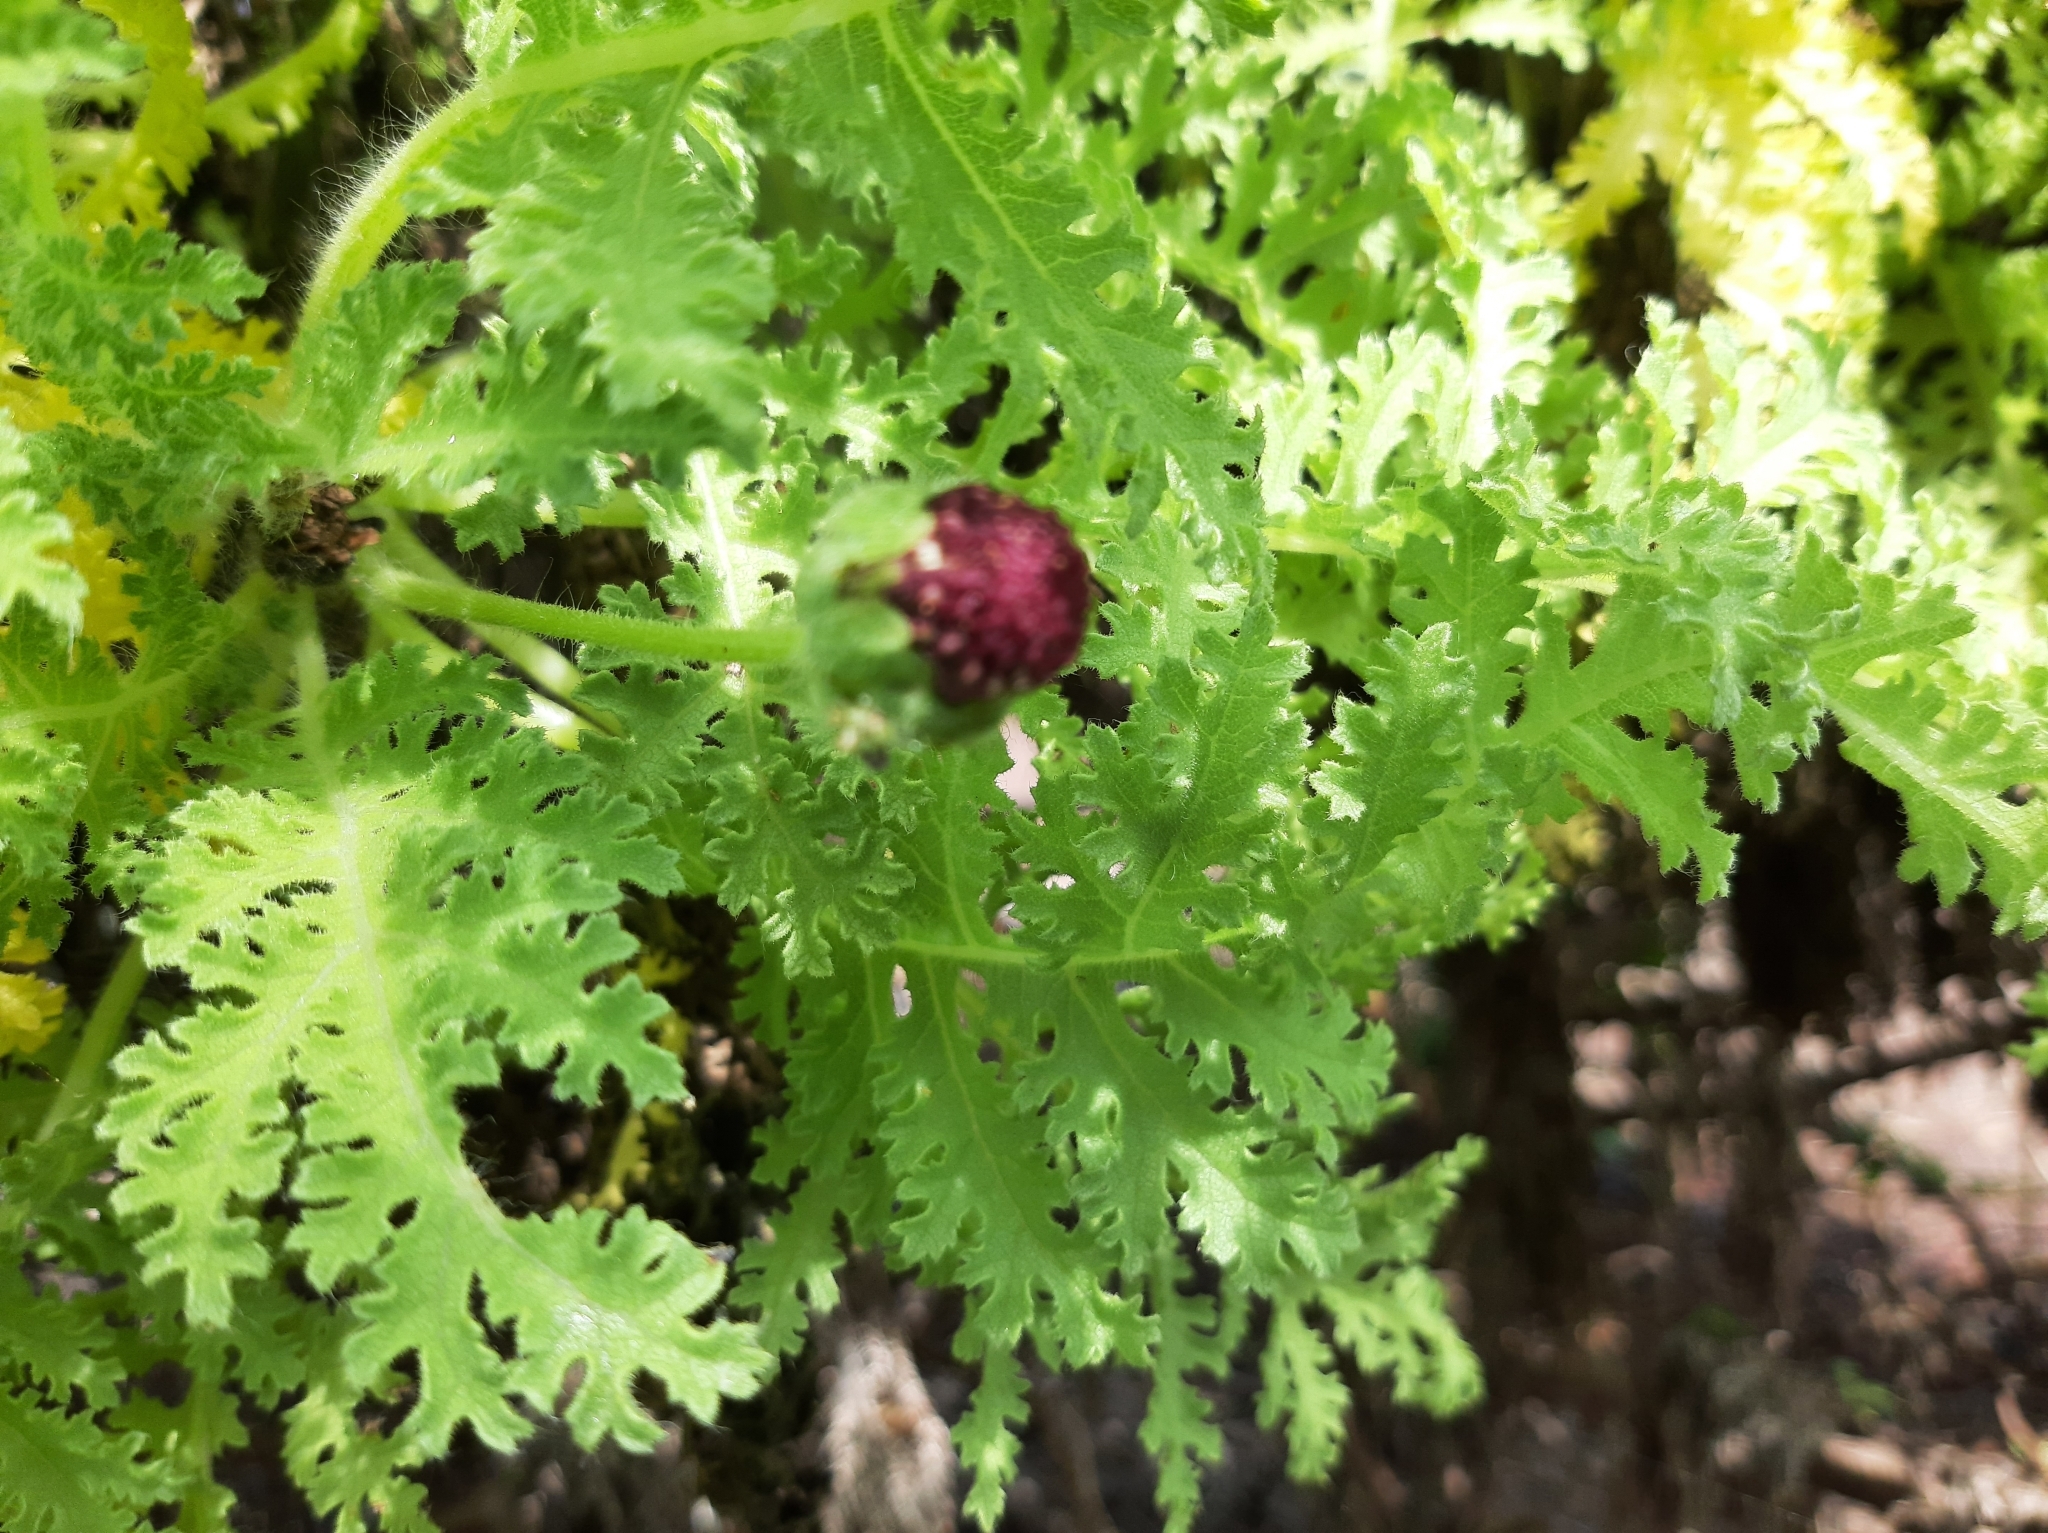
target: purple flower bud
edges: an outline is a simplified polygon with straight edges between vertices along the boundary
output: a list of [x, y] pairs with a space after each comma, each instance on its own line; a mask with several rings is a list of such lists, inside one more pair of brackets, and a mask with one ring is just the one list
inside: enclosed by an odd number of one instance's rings
[[910, 619], [914, 648], [930, 662], [935, 693], [946, 705], [963, 706], [1038, 687], [1074, 663], [1093, 612], [1093, 592], [1086, 558], [1056, 514], [984, 486], [969, 485], [944, 492], [926, 503], [935, 520], [930, 534], [900, 557], [897, 580], [885, 596]]

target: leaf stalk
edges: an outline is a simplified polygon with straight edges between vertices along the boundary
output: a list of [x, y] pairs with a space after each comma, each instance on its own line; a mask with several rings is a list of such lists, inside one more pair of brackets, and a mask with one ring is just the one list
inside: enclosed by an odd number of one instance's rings
[[641, 618], [538, 602], [432, 579], [397, 568], [387, 558], [359, 557], [360, 578], [375, 595], [416, 612], [473, 625], [497, 625], [578, 643], [595, 644], [671, 661], [752, 664], [774, 664], [790, 659], [800, 647], [801, 631], [795, 627], [717, 628]]
[[[558, 698], [571, 698], [582, 683], [584, 675], [569, 659], [525, 629], [485, 623], [470, 623], [473, 632], [533, 680]], [[467, 585], [420, 540], [403, 514], [386, 515], [379, 550], [404, 571], [453, 588]]]
[[149, 972], [140, 938], [131, 936], [98, 996], [58, 1092], [38, 1130], [37, 1142], [46, 1142], [89, 1100], [103, 1067], [118, 1045]]

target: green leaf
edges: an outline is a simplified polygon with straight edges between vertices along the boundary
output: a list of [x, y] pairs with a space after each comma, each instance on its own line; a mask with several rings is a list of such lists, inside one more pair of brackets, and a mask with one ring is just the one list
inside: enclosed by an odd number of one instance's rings
[[[993, 1069], [976, 1058], [976, 1041], [957, 1025], [958, 966], [928, 956], [907, 974], [908, 1010], [876, 1050], [874, 1097], [888, 1112], [878, 1129], [905, 1210], [892, 1227], [904, 1259], [922, 1263], [944, 1258], [949, 1277], [967, 1287], [976, 1301], [955, 1348], [965, 1355], [1011, 1352], [1028, 1327], [1043, 1354], [1076, 1367], [1143, 1354], [1147, 1328], [1131, 1299], [1106, 1293], [1091, 1271], [1085, 1240], [1054, 1219], [1068, 1200], [1034, 1117], [1012, 1106]], [[871, 1010], [889, 1004], [889, 976], [869, 959], [866, 987]]]
[[167, 540], [136, 540], [129, 552], [148, 555], [134, 619], [139, 635], [134, 663], [126, 670], [89, 638], [70, 641], [36, 609], [17, 612], [0, 638], [0, 692], [8, 705], [0, 715], [0, 777], [17, 789], [0, 802], [0, 894], [30, 903], [32, 932], [53, 936], [63, 927], [62, 905], [71, 895], [70, 849], [75, 828], [83, 824], [94, 886], [104, 886], [117, 875], [121, 853], [117, 838], [144, 828], [178, 790], [183, 770], [176, 750], [189, 728], [184, 711], [220, 681], [232, 625], [223, 610], [195, 589]]
[[2011, 235], [2023, 237], [2048, 226], [2048, 134], [2044, 134], [2042, 107], [2048, 104], [2048, 21], [2024, 0], [1971, 0], [1927, 50], [1922, 79], [1953, 114], [1953, 128], [1938, 148], [1946, 222], [1959, 225], [1981, 210], [1995, 210], [2008, 216]]
[[647, 456], [661, 479], [678, 478], [691, 451], [729, 439], [697, 401], [677, 395], [645, 409], [615, 410], [573, 328], [523, 334], [492, 320], [478, 346], [440, 373], [417, 415], [398, 431], [366, 445], [357, 462], [362, 473], [393, 479], [402, 493], [448, 509], [463, 550], [487, 542], [505, 558], [520, 549], [525, 531], [541, 525], [544, 505], [566, 532], [580, 525], [579, 511], [611, 493], [614, 477], [635, 454]]
[[345, 73], [355, 64], [376, 29], [382, 10], [373, 0], [334, 0], [318, 30], [291, 54], [207, 103], [204, 119], [207, 129], [225, 138], [240, 154], [251, 155], [280, 136], [292, 135], [309, 121], [311, 103], [330, 76]]
[[35, 604], [57, 628], [74, 633], [81, 621], [86, 584], [82, 574], [50, 553], [69, 544], [72, 536], [71, 524], [61, 512], [44, 506], [25, 482], [30, 464], [20, 450], [21, 436], [5, 418], [0, 416], [0, 618], [4, 618], [18, 600]]
[[1423, 1407], [1440, 1416], [1465, 1411], [1483, 1397], [1483, 1385], [1478, 1360], [1445, 1310], [1442, 1288], [1434, 1274], [1419, 1265], [1386, 1270], [1358, 1282], [1320, 1285], [1317, 1300], [1331, 1314], [1336, 1342], [1351, 1352], [1362, 1371], [1392, 1374], [1395, 1397], [1400, 1404]]
[[792, 975], [823, 974], [832, 971], [831, 938], [838, 935], [870, 951], [887, 941], [896, 928], [895, 900], [912, 881], [909, 872], [889, 856], [891, 832], [836, 785], [823, 779], [824, 760], [789, 738], [759, 700], [742, 689], [712, 733], [725, 752], [707, 819], [717, 833], [706, 841], [705, 854], [722, 878], [720, 901], [734, 911], [753, 909]]
[[20, 231], [0, 242], [0, 291], [8, 302], [8, 329], [35, 366], [89, 418], [91, 430], [69, 423], [28, 438], [35, 483], [46, 501], [66, 486], [78, 488], [103, 522], [139, 529], [185, 525], [219, 510], [233, 488], [255, 492], [289, 454], [278, 429], [252, 407], [274, 373], [247, 357], [192, 345], [183, 315], [201, 309], [232, 323], [266, 285], [230, 254], [180, 242], [163, 230], [138, 231], [117, 223], [95, 249], [79, 238]]
[[146, 224], [158, 219], [166, 193], [183, 193], [191, 183], [192, 172], [212, 147], [204, 124], [205, 86], [195, 66], [191, 24], [176, 0], [95, 0], [90, 8], [114, 21], [123, 41], [141, 47], [148, 84], [133, 124], [119, 150], [79, 207], [81, 222], [116, 232], [125, 216]]
[[48, 0], [7, 0], [0, 7], [0, 96], [43, 98], [71, 80], [106, 80], [119, 78], [136, 66], [137, 54], [116, 43], [107, 24], [73, 7]]
[[2048, 928], [2048, 803], [2036, 796], [2017, 803], [2014, 788], [2048, 781], [2048, 730], [2037, 719], [2012, 717], [1991, 701], [1953, 694], [1933, 678], [1863, 679], [1864, 668], [1886, 658], [1922, 655], [1967, 630], [1971, 619], [1943, 591], [1902, 592], [1888, 576], [1872, 573], [1861, 580], [1859, 620], [1847, 634], [1817, 646], [1812, 660], [1819, 690], [1845, 731], [1843, 754], [1902, 795], [1910, 841], [1899, 871], [1905, 878], [1932, 877], [1943, 901], [1952, 901], [1979, 884], [1998, 912], [1998, 926], [2032, 935]]
[[1335, 1463], [1346, 1429], [1350, 1396], [1336, 1372], [1336, 1356], [1329, 1343], [1303, 1316], [1305, 1297], [1275, 1305], [1260, 1362], [1261, 1391], [1258, 1400], [1257, 1423], [1268, 1430], [1285, 1423], [1288, 1474], [1298, 1480], [1317, 1480]]
[[1241, 1289], [1227, 1284], [1221, 1299], [1181, 1293], [1191, 1275], [1177, 1255], [1161, 1259], [1152, 1279], [1152, 1300], [1161, 1325], [1152, 1392], [1137, 1436], [1160, 1467], [1156, 1502], [1166, 1514], [1167, 1533], [1186, 1533], [1199, 1509], [1201, 1471], [1223, 1459], [1224, 1439], [1209, 1402], [1193, 1382], [1192, 1374], [1203, 1371], [1220, 1381], [1229, 1375], [1231, 1355], [1243, 1333], [1247, 1312]]
[[[1640, 819], [1645, 835], [1658, 845], [1661, 867], [1673, 872], [1692, 857], [1696, 864], [1702, 900], [1722, 894], [1734, 859], [1735, 839], [1721, 829], [1705, 803], [1706, 767], [1686, 744], [1669, 739], [1668, 715], [1674, 690], [1691, 699], [1699, 694], [1685, 686], [1711, 667], [1711, 649], [1704, 636], [1668, 630], [1644, 613], [1627, 626], [1612, 620], [1592, 655], [1576, 666], [1569, 665], [1569, 641], [1560, 623], [1547, 624], [1537, 662], [1530, 674], [1527, 707], [1513, 732], [1522, 743], [1552, 748], [1596, 797], [1617, 799]], [[1617, 725], [1622, 718], [1635, 720], [1640, 734], [1630, 735]]]
[[316, 459], [330, 474], [341, 474], [376, 443], [381, 416], [420, 350], [443, 343], [455, 321], [457, 304], [473, 282], [457, 263], [445, 263], [401, 263], [383, 267], [341, 297], [330, 320], [301, 335], [293, 352], [292, 422], [315, 445]]
[[729, 431], [743, 432], [759, 419], [761, 403], [746, 339], [775, 302], [771, 258], [745, 234], [751, 216], [747, 196], [697, 126], [701, 98], [684, 78], [652, 77], [602, 93], [565, 121], [545, 121], [516, 136], [516, 154], [498, 137], [458, 147], [438, 168], [461, 203], [490, 205], [492, 222], [469, 245], [473, 282], [502, 287], [505, 312], [524, 328], [541, 329], [582, 321], [584, 344], [598, 353], [611, 396], [623, 410], [644, 409], [678, 392], [697, 398]]
[[1340, 699], [1331, 732], [1345, 752], [1340, 761], [1325, 766], [1310, 778], [1338, 829], [1350, 875], [1359, 877], [1376, 869], [1397, 840], [1436, 815], [1466, 770], [1462, 723], [1475, 706], [1476, 687], [1472, 663], [1450, 652], [1455, 628], [1436, 623], [1418, 639], [1398, 628], [1387, 635], [1384, 665], [1366, 672], [1375, 697], [1370, 708]]
[[993, 1349], [982, 1356], [982, 1377], [971, 1396], [969, 1408], [953, 1431], [955, 1448], [973, 1480], [963, 1509], [984, 1530], [993, 1530], [1002, 1514], [1008, 1484], [1015, 1476], [1019, 1441], [1015, 1428], [1029, 1417], [1025, 1397], [1027, 1383], [1014, 1352]]
[[758, 1311], [758, 1336], [763, 1347], [780, 1356], [800, 1351], [812, 1313], [828, 1314], [836, 1308], [840, 1297], [836, 1274], [844, 1259], [837, 1228], [838, 1204], [847, 1196], [846, 1189], [812, 1177], [791, 1198], [789, 1211], [769, 1224], [771, 1236], [750, 1241], [736, 1266], [739, 1276], [731, 1295], [734, 1306]]
[[[1005, 410], [1034, 423], [1057, 402], [1062, 428], [1043, 492], [1077, 520], [1122, 521], [1103, 485], [1113, 464], [1128, 463], [1137, 514], [1149, 511], [1167, 477], [1181, 484], [1207, 523], [1233, 533], [1250, 526], [1255, 513], [1248, 475], [1258, 444], [1218, 398], [1200, 402], [1182, 376], [1201, 359], [1194, 332], [1179, 302], [1141, 280], [1138, 294], [1114, 308], [1099, 295], [1112, 278], [1146, 271], [1146, 247], [1126, 232], [1073, 233], [1090, 210], [1087, 196], [1058, 153], [1046, 153], [1022, 124], [1006, 124], [987, 96], [966, 87], [914, 8], [899, 5], [788, 47], [776, 62], [778, 129], [835, 190], [885, 201], [902, 258], [922, 291], [944, 270], [965, 289], [954, 320], [983, 323], [976, 362], [1000, 362], [1011, 375]], [[982, 451], [998, 458], [1013, 442], [983, 434]], [[942, 420], [930, 417], [925, 441], [940, 435]]]
[[9, 1395], [25, 1386], [46, 1392], [60, 1406], [68, 1407], [73, 1389], [82, 1392], [86, 1404], [96, 1411], [116, 1403], [119, 1375], [94, 1353], [106, 1350], [113, 1340], [101, 1314], [86, 1303], [68, 1304], [55, 1289], [38, 1293], [17, 1270], [0, 1273], [0, 1371], [4, 1371]]
[[[102, 1125], [130, 1172], [116, 1199], [128, 1218], [169, 1217], [140, 1238], [148, 1275], [183, 1274], [189, 1316], [219, 1326], [233, 1313], [233, 1281], [265, 1275], [273, 1261], [248, 1210], [286, 1183], [307, 1208], [289, 1240], [313, 1283], [368, 1282], [348, 1307], [359, 1323], [341, 1353], [347, 1377], [365, 1388], [401, 1353], [416, 1354], [422, 1386], [408, 1431], [437, 1454], [461, 1421], [502, 1447], [532, 1428], [506, 1399], [517, 1393], [546, 1410], [572, 1367], [586, 1378], [566, 1413], [579, 1441], [649, 1446], [660, 1433], [629, 1393], [634, 1371], [645, 1368], [698, 1417], [752, 1386], [763, 1358], [743, 1328], [692, 1321], [723, 1287], [723, 1268], [666, 1227], [591, 1211], [514, 1221], [497, 1211], [466, 1162], [455, 1092], [496, 1081], [504, 1058], [553, 1071], [556, 1092], [590, 1102], [611, 1068], [634, 1101], [681, 1092], [678, 1063], [644, 1035], [663, 1007], [630, 980], [588, 987], [585, 979], [633, 952], [612, 911], [623, 879], [655, 891], [670, 885], [672, 860], [637, 832], [642, 810], [583, 789], [589, 769], [516, 724], [516, 695], [461, 666], [431, 676], [406, 658], [351, 671], [289, 717], [289, 735], [258, 717], [197, 753], [263, 790], [219, 788], [173, 813], [174, 835], [148, 868], [141, 930], [153, 963], [183, 967], [207, 1001], [115, 1062], [124, 1086]], [[492, 1325], [517, 1324], [518, 1350], [506, 1361], [466, 1315], [473, 1282]]]
[[649, 534], [667, 550], [675, 569], [662, 585], [675, 604], [692, 608], [703, 620], [736, 627], [793, 619], [796, 601], [791, 589], [800, 574], [822, 509], [814, 487], [816, 470], [799, 455], [784, 455], [766, 464], [758, 474], [721, 469], [715, 454], [704, 452], [690, 459], [685, 485], [675, 491], [649, 484], [636, 490], [646, 513]]
[[151, 1504], [175, 1494], [174, 1483], [161, 1465], [141, 1458], [149, 1445], [140, 1433], [110, 1434], [95, 1425], [91, 1414], [67, 1415], [63, 1404], [44, 1402], [32, 1391], [23, 1393], [0, 1392], [0, 1520], [23, 1533], [124, 1533], [146, 1523]]
[[0, 273], [11, 301], [9, 329], [37, 363], [89, 407], [100, 402], [108, 415], [124, 414], [125, 389], [141, 382], [125, 376], [154, 369], [165, 360], [170, 343], [184, 335], [180, 308], [206, 309], [225, 322], [240, 319], [241, 304], [262, 294], [265, 284], [232, 254], [180, 241], [167, 232], [115, 226], [95, 251], [81, 238], [20, 234], [0, 247]]
[[[881, 1115], [874, 1102], [871, 1063], [885, 1016], [862, 1007], [838, 980], [809, 984], [807, 1005], [796, 1012], [801, 1030], [788, 1042], [785, 1075], [792, 1094], [792, 1109], [759, 1133], [762, 1154], [753, 1171], [759, 1183], [784, 1186], [801, 1175], [787, 1214], [772, 1223], [772, 1239], [750, 1241], [738, 1260], [734, 1303], [759, 1309], [762, 1343], [779, 1353], [793, 1351], [807, 1328], [809, 1311], [829, 1312], [839, 1297], [835, 1275], [844, 1258], [837, 1221], [843, 1215], [854, 1240], [865, 1241], [888, 1224], [894, 1192], [882, 1155], [862, 1153], [874, 1147]], [[796, 996], [779, 990], [777, 1011], [786, 1019]], [[762, 969], [780, 971], [773, 956], [761, 957]], [[757, 1032], [768, 1018], [756, 1018]]]

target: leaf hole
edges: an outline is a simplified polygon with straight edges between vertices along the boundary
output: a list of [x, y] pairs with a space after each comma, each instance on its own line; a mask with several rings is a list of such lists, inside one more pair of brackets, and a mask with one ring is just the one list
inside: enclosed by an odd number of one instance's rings
[[963, 294], [963, 288], [957, 279], [948, 271], [940, 269], [936, 272], [930, 293], [912, 310], [912, 320], [929, 332], [944, 328], [952, 323]]
[[470, 1315], [482, 1331], [487, 1344], [505, 1361], [509, 1362], [517, 1358], [516, 1317], [507, 1317], [502, 1324], [494, 1323], [490, 1315], [487, 1296], [481, 1277], [473, 1273], [470, 1281], [468, 1306]]
[[1105, 676], [1090, 667], [1079, 667], [1063, 676], [1059, 683], [1059, 690], [1070, 714], [1089, 725], [1110, 728], [1120, 726], [1128, 717], [1133, 697], [1130, 687], [1113, 676]]
[[1006, 451], [1002, 460], [1003, 472], [1015, 478], [1027, 478], [1046, 465], [1061, 439], [1063, 416], [1061, 408], [1056, 405], [1042, 420], [1040, 432], [1036, 437], [1014, 444]]
[[579, 1358], [571, 1362], [564, 1372], [560, 1387], [553, 1403], [553, 1413], [558, 1417], [565, 1415], [586, 1379], [587, 1369], [585, 1361]]
[[997, 414], [1011, 382], [1011, 375], [1008, 368], [998, 363], [990, 366], [987, 376], [987, 385], [983, 390], [964, 399], [949, 412], [946, 418], [943, 439], [947, 445], [959, 449], [970, 447], [978, 438], [986, 422]]

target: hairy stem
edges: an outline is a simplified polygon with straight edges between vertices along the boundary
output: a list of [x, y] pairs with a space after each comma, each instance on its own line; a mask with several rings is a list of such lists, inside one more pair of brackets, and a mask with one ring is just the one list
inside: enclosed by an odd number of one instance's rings
[[307, 294], [301, 321], [302, 334], [326, 321], [342, 294], [369, 274], [407, 217], [403, 200], [414, 179], [466, 132], [485, 124], [498, 109], [526, 97], [574, 90], [607, 79], [651, 71], [696, 69], [716, 55], [840, 23], [879, 9], [884, 0], [801, 0], [795, 4], [754, 11], [717, 11], [691, 23], [623, 34], [485, 79], [446, 104], [378, 167], [354, 198], [324, 250]]
[[[630, 491], [614, 490], [595, 504], [577, 507], [576, 516], [582, 527], [623, 527], [640, 528], [646, 525], [645, 505]], [[558, 525], [559, 519], [551, 507], [539, 512], [541, 521], [546, 525]]]
[[386, 600], [369, 587], [361, 587], [360, 592], [373, 635], [391, 645], [410, 645], [425, 652], [425, 664], [430, 671], [438, 672], [463, 657], [462, 652], [449, 645], [408, 612]]
[[801, 634], [796, 627], [716, 628], [639, 618], [537, 602], [432, 579], [396, 568], [387, 559], [361, 558], [361, 578], [378, 597], [417, 612], [471, 624], [493, 624], [579, 643], [591, 643], [669, 660], [757, 664], [771, 664], [789, 659], [798, 650]]
[[[539, 689], [536, 702], [545, 702], [542, 692], [564, 706], [579, 725], [616, 735], [623, 730], [615, 716], [576, 702], [575, 695], [587, 678], [584, 672], [552, 646], [526, 629], [473, 621], [466, 626]], [[406, 572], [458, 590], [468, 589], [462, 580], [426, 547], [401, 513], [387, 513], [380, 548]], [[423, 643], [431, 650], [450, 655], [456, 653], [377, 588], [373, 581], [358, 586], [373, 623], [398, 642]]]
[[[584, 674], [567, 658], [526, 629], [478, 622], [468, 624], [475, 634], [531, 678], [556, 696], [567, 699], [580, 687]], [[381, 545], [392, 562], [406, 572], [453, 588], [466, 589], [465, 583], [421, 542], [402, 514], [387, 516]]]
[[97, 999], [63, 1079], [62, 1086], [38, 1130], [37, 1141], [46, 1141], [89, 1100], [103, 1067], [125, 1032], [128, 1019], [149, 972], [140, 939], [131, 935]]

